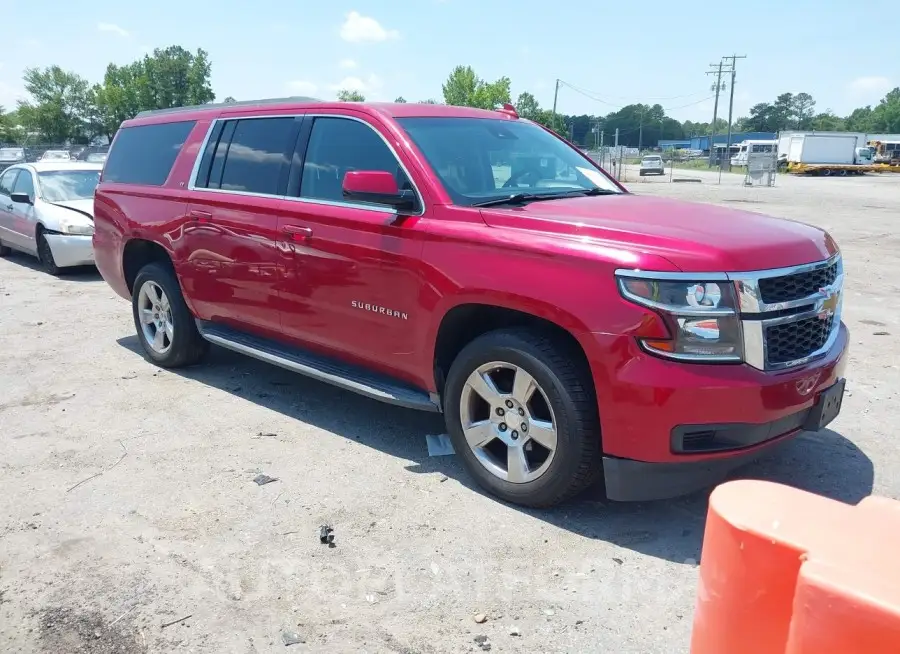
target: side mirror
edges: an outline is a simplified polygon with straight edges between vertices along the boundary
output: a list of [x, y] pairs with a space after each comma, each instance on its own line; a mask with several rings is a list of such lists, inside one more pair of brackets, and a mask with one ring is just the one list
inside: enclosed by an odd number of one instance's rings
[[343, 197], [347, 199], [390, 206], [400, 211], [409, 211], [416, 208], [416, 197], [414, 192], [410, 190], [400, 190], [393, 174], [387, 171], [365, 170], [349, 171], [345, 174], [342, 186]]
[[25, 193], [12, 193], [10, 196], [11, 201], [15, 203], [21, 203], [31, 205], [33, 204], [33, 201], [29, 195]]

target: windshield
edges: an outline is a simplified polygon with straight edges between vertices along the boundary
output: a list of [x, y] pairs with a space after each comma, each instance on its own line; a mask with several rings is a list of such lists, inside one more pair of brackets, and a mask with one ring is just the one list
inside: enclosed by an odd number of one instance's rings
[[47, 151], [42, 155], [41, 160], [70, 160], [70, 156], [68, 152], [56, 151]]
[[7, 160], [16, 160], [24, 157], [24, 150], [16, 148], [0, 148], [0, 159]]
[[49, 202], [62, 202], [75, 200], [92, 199], [94, 195], [94, 191], [99, 181], [100, 171], [96, 170], [79, 170], [75, 171], [63, 171], [39, 172], [39, 177], [43, 199]]
[[543, 195], [564, 195], [596, 189], [619, 193], [620, 189], [595, 166], [567, 144], [534, 124], [485, 118], [410, 117], [397, 120], [422, 152], [456, 204], [470, 205], [521, 193], [539, 193]]
[[642, 161], [646, 163], [656, 163], [661, 161], [661, 158], [657, 156], [652, 156], [648, 157], [644, 157]]
[[93, 153], [86, 156], [85, 161], [95, 163], [102, 163], [106, 161], [108, 155], [101, 153]]

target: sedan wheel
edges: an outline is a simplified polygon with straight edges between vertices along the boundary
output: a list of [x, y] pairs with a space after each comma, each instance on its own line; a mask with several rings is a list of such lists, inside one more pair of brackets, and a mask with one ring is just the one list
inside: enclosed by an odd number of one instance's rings
[[502, 480], [517, 484], [528, 483], [541, 477], [550, 466], [557, 448], [557, 429], [556, 422], [545, 392], [529, 373], [514, 364], [503, 362], [491, 362], [478, 367], [466, 380], [460, 400], [460, 418], [463, 432], [469, 447], [479, 462], [492, 474]]
[[38, 233], [38, 257], [44, 269], [47, 273], [55, 276], [60, 274], [61, 271], [55, 262], [53, 254], [49, 244], [43, 233]]

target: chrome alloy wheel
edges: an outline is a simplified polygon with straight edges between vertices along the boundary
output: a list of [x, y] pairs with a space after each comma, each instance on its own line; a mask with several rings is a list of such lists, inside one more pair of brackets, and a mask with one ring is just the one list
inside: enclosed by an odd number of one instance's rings
[[165, 354], [172, 346], [174, 335], [174, 325], [170, 303], [164, 291], [158, 283], [148, 280], [140, 287], [138, 299], [138, 309], [143, 336], [149, 346], [158, 354]]
[[534, 378], [522, 368], [507, 362], [490, 362], [480, 366], [468, 377], [462, 391], [460, 406], [460, 414], [462, 429], [469, 447], [483, 466], [498, 478], [513, 483], [526, 483], [536, 480], [547, 471], [557, 448], [557, 423], [546, 395]]

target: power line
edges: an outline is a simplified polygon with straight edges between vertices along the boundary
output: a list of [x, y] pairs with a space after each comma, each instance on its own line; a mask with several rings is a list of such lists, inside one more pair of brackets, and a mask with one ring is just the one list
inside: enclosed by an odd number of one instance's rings
[[[596, 97], [601, 94], [577, 86], [560, 79], [560, 83], [586, 96], [606, 104], [614, 104]], [[643, 100], [651, 100], [655, 101], [666, 100], [673, 100], [694, 97], [704, 93], [707, 91], [699, 91], [691, 93], [673, 96], [659, 96], [655, 97], [651, 96], [644, 97]], [[603, 94], [607, 97], [622, 100], [628, 100], [632, 96], [618, 96]]]
[[[619, 110], [629, 105], [619, 105], [613, 104], [590, 94], [582, 89], [574, 86], [562, 80], [558, 80], [558, 84], [566, 86], [580, 94], [590, 99], [601, 103], [611, 107], [615, 110]], [[710, 95], [693, 102], [672, 107], [663, 107], [664, 111], [675, 110], [697, 105], [707, 101], [713, 97]], [[694, 93], [684, 97], [691, 97], [698, 94]], [[555, 98], [558, 93], [558, 89], [555, 94]]]

